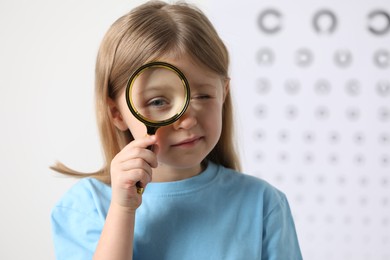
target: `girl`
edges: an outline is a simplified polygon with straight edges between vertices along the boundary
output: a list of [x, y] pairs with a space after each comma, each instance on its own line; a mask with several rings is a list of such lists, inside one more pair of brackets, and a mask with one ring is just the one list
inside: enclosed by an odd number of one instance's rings
[[[89, 174], [68, 191], [52, 210], [52, 225], [57, 259], [195, 259], [302, 259], [290, 210], [285, 195], [260, 179], [239, 173], [240, 166], [233, 143], [232, 105], [229, 91], [228, 52], [212, 25], [201, 11], [186, 4], [171, 4], [153, 1], [140, 6], [116, 21], [107, 32], [99, 50], [96, 66], [96, 102], [98, 123], [106, 160], [105, 166], [98, 172]], [[180, 69], [187, 77], [191, 91], [191, 101], [184, 115], [175, 123], [160, 128], [155, 135], [146, 136], [146, 127], [130, 113], [125, 100], [125, 87], [131, 72], [145, 63], [156, 60], [171, 63]], [[85, 176], [58, 163], [53, 169], [69, 175]], [[137, 192], [137, 184], [146, 189], [143, 194]], [[153, 151], [147, 148], [153, 145]]]

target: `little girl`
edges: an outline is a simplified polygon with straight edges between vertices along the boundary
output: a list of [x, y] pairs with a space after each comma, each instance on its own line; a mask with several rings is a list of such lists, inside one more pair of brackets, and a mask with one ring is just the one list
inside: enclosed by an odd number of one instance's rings
[[[228, 73], [229, 57], [225, 46], [210, 22], [201, 11], [187, 4], [169, 4], [157, 1], [152, 1], [138, 7], [115, 22], [105, 35], [98, 53], [96, 68], [96, 102], [98, 123], [106, 162], [103, 168], [95, 173], [85, 174], [74, 171], [59, 163], [52, 168], [59, 172], [75, 176], [86, 176], [68, 191], [52, 210], [52, 226], [57, 259], [149, 259], [153, 260], [248, 259], [270, 259], [291, 260], [302, 259], [292, 216], [285, 195], [264, 181], [239, 172], [240, 164], [234, 148], [232, 112]], [[151, 61], [162, 61], [174, 65], [184, 73], [190, 85], [191, 97], [187, 110], [179, 120], [170, 125], [159, 128], [155, 135], [147, 136], [145, 126], [132, 115], [126, 103], [125, 92], [128, 79], [134, 70]], [[138, 185], [144, 188], [144, 193], [137, 192]]]

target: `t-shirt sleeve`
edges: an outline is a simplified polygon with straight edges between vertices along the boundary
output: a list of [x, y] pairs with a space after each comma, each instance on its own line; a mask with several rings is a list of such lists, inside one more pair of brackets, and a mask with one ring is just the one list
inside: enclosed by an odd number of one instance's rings
[[267, 260], [301, 260], [302, 258], [292, 214], [287, 199], [283, 194], [280, 194], [280, 199], [268, 214], [264, 217], [263, 236], [262, 255], [262, 259]]
[[94, 252], [102, 230], [102, 225], [93, 212], [88, 214], [74, 209], [58, 206], [56, 206], [52, 211], [51, 218], [54, 246], [57, 260], [67, 259], [80, 260], [92, 259], [93, 254]]
[[104, 225], [105, 219], [110, 201], [111, 191], [109, 186], [93, 178], [84, 178], [78, 182], [69, 190], [64, 195], [52, 209], [51, 216], [52, 233], [56, 258], [58, 260], [69, 259], [76, 260], [80, 259], [84, 260], [91, 259], [94, 253]]

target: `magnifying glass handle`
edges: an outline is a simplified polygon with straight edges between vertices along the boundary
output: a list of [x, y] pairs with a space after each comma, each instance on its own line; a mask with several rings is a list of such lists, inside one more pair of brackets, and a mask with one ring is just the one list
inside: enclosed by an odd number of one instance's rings
[[[142, 195], [144, 191], [144, 189], [145, 188], [141, 187], [141, 183], [139, 181], [136, 183], [137, 193], [141, 195]], [[149, 146], [145, 149], [147, 149], [153, 151], [153, 145]]]
[[[144, 189], [145, 188], [141, 187], [141, 183], [139, 181], [136, 183], [137, 193], [141, 195], [142, 195], [144, 191]], [[153, 151], [153, 145], [151, 145], [146, 148], [147, 149]]]
[[136, 185], [137, 193], [141, 195], [143, 194], [144, 190], [144, 189], [145, 188], [141, 187], [141, 183], [139, 182], [137, 182]]
[[[147, 129], [147, 135], [154, 135], [156, 132], [158, 128], [159, 127], [155, 127], [146, 125]], [[144, 191], [144, 189], [145, 188], [141, 187], [141, 183], [139, 182], [136, 183], [137, 193], [141, 195], [142, 195]], [[153, 145], [151, 145], [146, 148], [147, 149], [153, 151]]]

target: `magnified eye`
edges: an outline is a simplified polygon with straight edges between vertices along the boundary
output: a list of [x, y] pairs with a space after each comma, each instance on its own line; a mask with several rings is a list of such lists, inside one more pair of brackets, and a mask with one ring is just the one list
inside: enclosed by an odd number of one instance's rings
[[163, 109], [163, 108], [168, 106], [169, 105], [169, 101], [161, 97], [157, 97], [152, 99], [147, 103], [147, 106], [153, 107], [161, 109]]

